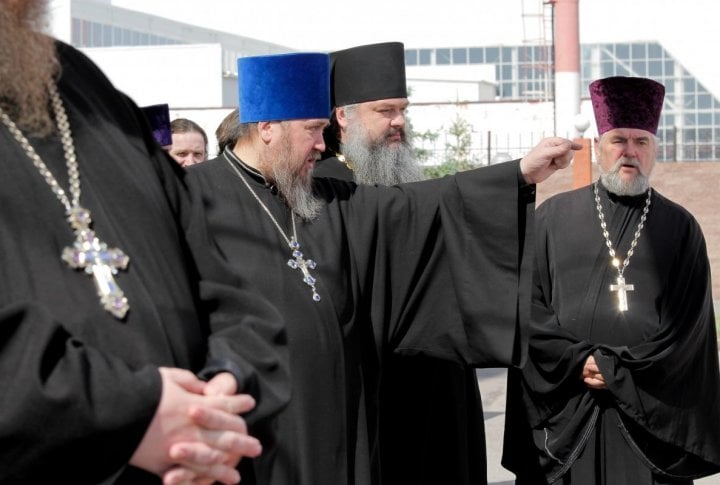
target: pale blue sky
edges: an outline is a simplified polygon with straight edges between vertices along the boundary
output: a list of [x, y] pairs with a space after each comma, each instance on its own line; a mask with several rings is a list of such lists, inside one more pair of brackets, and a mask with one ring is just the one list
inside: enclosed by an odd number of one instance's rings
[[[334, 50], [366, 43], [394, 40], [402, 41], [409, 47], [429, 47], [516, 44], [521, 43], [526, 31], [530, 37], [536, 37], [537, 17], [522, 15], [524, 5], [526, 12], [538, 11], [541, 0], [444, 0], [433, 2], [370, 0], [349, 1], [337, 0], [277, 0], [270, 2], [235, 0], [111, 0], [114, 5], [143, 11], [210, 28], [227, 31], [285, 45], [302, 50]], [[720, 29], [717, 24], [720, 13], [720, 1], [714, 0], [580, 0], [580, 42], [597, 42], [647, 40], [658, 40], [712, 91], [720, 96], [720, 65], [715, 54], [716, 46], [720, 45]]]

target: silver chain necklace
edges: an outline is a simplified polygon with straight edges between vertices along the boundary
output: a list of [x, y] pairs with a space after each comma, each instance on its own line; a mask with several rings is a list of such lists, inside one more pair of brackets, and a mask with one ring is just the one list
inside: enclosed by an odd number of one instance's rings
[[238, 176], [271, 220], [291, 250], [292, 258], [287, 261], [287, 265], [292, 269], [300, 269], [303, 276], [303, 281], [311, 288], [313, 301], [318, 302], [322, 299], [316, 289], [316, 278], [310, 274], [309, 270], [314, 269], [318, 266], [315, 261], [311, 259], [304, 259], [303, 253], [300, 250], [300, 245], [297, 239], [294, 213], [291, 209], [291, 217], [293, 233], [291, 238], [287, 235], [269, 209], [262, 201], [250, 185], [241, 171], [224, 151], [223, 157]]
[[130, 258], [117, 248], [110, 248], [96, 237], [90, 227], [92, 220], [88, 210], [80, 206], [81, 189], [78, 165], [68, 118], [61, 99], [55, 85], [50, 85], [51, 104], [60, 135], [66, 162], [69, 184], [70, 199], [24, 135], [11, 118], [0, 107], [0, 119], [23, 149], [52, 191], [65, 208], [67, 219], [75, 235], [73, 246], [64, 248], [61, 258], [73, 269], [82, 269], [88, 274], [93, 275], [96, 288], [103, 308], [119, 319], [124, 318], [130, 308], [127, 299], [112, 277], [121, 269], [126, 269]]
[[626, 284], [624, 277], [624, 272], [628, 265], [633, 254], [648, 214], [651, 202], [652, 189], [649, 188], [642, 214], [629, 249], [626, 256], [622, 262], [615, 256], [616, 254], [609, 236], [603, 212], [598, 189], [599, 182], [594, 183], [594, 196], [600, 224], [608, 251], [610, 256], [612, 265], [617, 269], [618, 275], [616, 279], [616, 284], [610, 286], [610, 291], [617, 291], [618, 295], [618, 307], [619, 311], [623, 312], [628, 310], [627, 291], [634, 291], [634, 284]]

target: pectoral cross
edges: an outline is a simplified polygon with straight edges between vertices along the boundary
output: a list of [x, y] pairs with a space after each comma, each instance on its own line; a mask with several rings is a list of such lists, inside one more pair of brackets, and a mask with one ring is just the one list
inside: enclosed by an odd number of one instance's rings
[[309, 287], [310, 285], [313, 294], [312, 298], [315, 302], [319, 302], [321, 298], [317, 292], [315, 287], [316, 279], [310, 274], [309, 269], [316, 269], [316, 263], [311, 259], [304, 260], [303, 254], [300, 250], [300, 245], [294, 238], [290, 240], [289, 245], [292, 251], [292, 257], [295, 259], [289, 259], [287, 265], [293, 269], [300, 269], [303, 274], [303, 280]]
[[115, 248], [108, 248], [106, 244], [100, 241], [89, 227], [91, 222], [89, 211], [80, 207], [74, 207], [68, 219], [74, 230], [76, 238], [72, 247], [63, 248], [62, 258], [71, 268], [82, 269], [88, 274], [93, 275], [96, 288], [103, 308], [119, 319], [123, 319], [129, 309], [128, 301], [123, 292], [114, 280], [113, 275], [117, 274], [119, 269], [125, 269], [129, 262], [129, 258], [122, 250]]
[[610, 284], [610, 291], [618, 291], [618, 307], [619, 311], [623, 312], [628, 310], [627, 295], [627, 291], [634, 291], [634, 284], [626, 284], [623, 276], [618, 276], [616, 280], [617, 284]]

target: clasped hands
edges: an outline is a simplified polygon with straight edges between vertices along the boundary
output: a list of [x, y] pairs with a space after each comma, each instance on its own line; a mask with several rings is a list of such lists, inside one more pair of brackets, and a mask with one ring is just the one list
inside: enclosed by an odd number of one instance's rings
[[228, 485], [240, 482], [240, 476], [236, 467], [242, 457], [258, 457], [262, 450], [259, 440], [249, 436], [245, 421], [239, 414], [247, 413], [255, 407], [255, 400], [247, 394], [235, 394], [238, 386], [231, 373], [220, 373], [208, 382], [203, 382], [189, 371], [175, 368], [159, 368], [163, 386], [160, 402], [150, 425], [130, 461], [132, 465], [162, 476], [164, 485], [179, 485], [183, 484], [208, 485], [217, 481]]
[[588, 388], [595, 389], [608, 389], [604, 378], [602, 375], [593, 356], [591, 354], [587, 359], [582, 370], [582, 377], [583, 381]]

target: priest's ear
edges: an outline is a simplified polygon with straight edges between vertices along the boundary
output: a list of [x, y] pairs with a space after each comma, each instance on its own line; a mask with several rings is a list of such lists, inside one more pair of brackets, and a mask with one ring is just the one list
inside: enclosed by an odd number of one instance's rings
[[346, 109], [343, 105], [335, 108], [335, 112], [334, 113], [341, 131], [346, 131], [348, 124], [348, 118]]
[[257, 123], [257, 128], [260, 139], [263, 143], [267, 144], [273, 139], [275, 131], [278, 126], [277, 122], [262, 121]]

